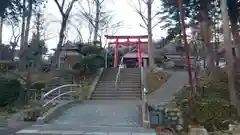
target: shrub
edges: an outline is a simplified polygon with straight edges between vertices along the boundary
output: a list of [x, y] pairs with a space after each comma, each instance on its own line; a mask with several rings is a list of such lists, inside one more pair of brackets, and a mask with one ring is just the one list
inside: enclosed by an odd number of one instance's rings
[[17, 100], [20, 95], [20, 92], [24, 90], [21, 85], [19, 81], [17, 80], [8, 80], [4, 78], [5, 79], [1, 79], [0, 84], [0, 106], [2, 107], [12, 103]]
[[181, 92], [176, 95], [174, 103], [176, 103], [183, 113], [184, 123], [184, 128], [187, 129], [188, 125], [200, 125], [205, 127], [208, 131], [225, 130], [228, 128], [228, 124], [232, 123], [232, 124], [240, 120], [239, 116], [238, 116], [236, 108], [230, 105], [227, 78], [226, 74], [223, 72], [218, 72], [217, 74], [213, 74], [204, 76], [201, 78], [200, 85], [199, 89], [197, 90], [197, 94], [195, 98], [195, 104], [191, 105], [189, 102], [190, 89], [188, 88], [184, 88]]

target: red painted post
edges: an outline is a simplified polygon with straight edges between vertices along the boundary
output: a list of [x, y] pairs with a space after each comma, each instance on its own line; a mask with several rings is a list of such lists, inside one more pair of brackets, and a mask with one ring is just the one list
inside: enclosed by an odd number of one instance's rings
[[118, 37], [116, 40], [115, 52], [114, 63], [114, 68], [117, 68], [118, 66], [118, 47], [119, 49], [118, 44], [119, 46], [118, 41]]
[[189, 80], [190, 87], [192, 91], [191, 92], [191, 98], [194, 102], [195, 101], [194, 97], [195, 95], [194, 86], [193, 88], [192, 72], [190, 58], [190, 47], [188, 43], [187, 42], [187, 38], [185, 26], [185, 20], [184, 22], [185, 15], [183, 7], [183, 3], [182, 0], [178, 0], [178, 4], [180, 12], [181, 28], [181, 29], [183, 36], [184, 43], [186, 56], [187, 68], [188, 72]]

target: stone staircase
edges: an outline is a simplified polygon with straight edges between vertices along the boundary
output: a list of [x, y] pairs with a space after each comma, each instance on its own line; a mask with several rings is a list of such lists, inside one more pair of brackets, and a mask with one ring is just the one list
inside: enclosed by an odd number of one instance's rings
[[92, 95], [91, 98], [93, 100], [120, 100], [118, 99], [125, 100], [140, 100], [141, 98], [141, 72], [140, 68], [122, 68], [120, 72], [119, 77], [117, 84], [117, 87], [115, 87], [115, 82], [118, 70], [119, 69], [110, 68], [112, 69], [105, 69], [99, 81], [96, 86], [95, 90]]

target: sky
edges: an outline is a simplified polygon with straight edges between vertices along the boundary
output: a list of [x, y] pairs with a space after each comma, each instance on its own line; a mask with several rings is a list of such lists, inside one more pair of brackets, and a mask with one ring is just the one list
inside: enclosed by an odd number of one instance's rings
[[[143, 24], [143, 21], [142, 21], [140, 16], [135, 12], [134, 8], [138, 5], [137, 2], [139, 0], [105, 0], [105, 7], [106, 11], [110, 11], [114, 14], [114, 18], [112, 23], [115, 23], [120, 21], [124, 22], [117, 32], [116, 35], [147, 35], [147, 30], [139, 26], [140, 23]], [[61, 16], [56, 5], [53, 0], [48, 0], [48, 2], [45, 8], [44, 7], [45, 34], [46, 44], [49, 49], [52, 49], [56, 47], [58, 40], [58, 35], [60, 28], [60, 20]], [[74, 26], [79, 26], [77, 25], [81, 24], [81, 30], [83, 37], [85, 41], [88, 39], [89, 35], [88, 29], [86, 23], [84, 24], [80, 17], [79, 19], [74, 15], [79, 13], [79, 6], [77, 2], [72, 12], [72, 16], [70, 20]], [[73, 42], [77, 40], [77, 32], [73, 26], [69, 25], [67, 29], [67, 37], [65, 41], [69, 40]], [[153, 37], [155, 40], [160, 39], [165, 36], [166, 36], [166, 30], [164, 30], [159, 27], [155, 27], [153, 30]], [[4, 36], [3, 37], [3, 42], [7, 44], [11, 38], [12, 32], [12, 28], [9, 26], [4, 26], [3, 31]], [[160, 3], [159, 0], [155, 0], [155, 2], [153, 5], [153, 15], [157, 9], [158, 11]], [[157, 17], [154, 21], [153, 19], [153, 25], [158, 21]], [[32, 23], [32, 28], [34, 24], [35, 23]]]

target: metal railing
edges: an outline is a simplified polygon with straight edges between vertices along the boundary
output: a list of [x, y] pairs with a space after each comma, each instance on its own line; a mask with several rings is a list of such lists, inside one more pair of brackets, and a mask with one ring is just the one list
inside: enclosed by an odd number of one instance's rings
[[[43, 105], [43, 107], [46, 106], [51, 103], [57, 99], [60, 100], [61, 96], [73, 93], [74, 93], [78, 92], [72, 89], [74, 87], [81, 87], [77, 84], [65, 84], [67, 85], [63, 85], [55, 88], [44, 94], [41, 98], [41, 100], [43, 100], [47, 97], [54, 92], [58, 91], [56, 92], [58, 92], [57, 96], [54, 97], [49, 101]], [[63, 88], [67, 88], [68, 86], [70, 89], [69, 91], [65, 92], [61, 92], [62, 87]]]
[[55, 97], [49, 101], [44, 104], [43, 107], [44, 107], [53, 102], [55, 100], [60, 98], [58, 97], [62, 97], [61, 96], [73, 93], [76, 93], [76, 91], [70, 91], [63, 93]]
[[118, 88], [118, 84], [120, 77], [121, 67], [119, 67], [118, 70], [115, 81], [115, 87], [117, 91]]

